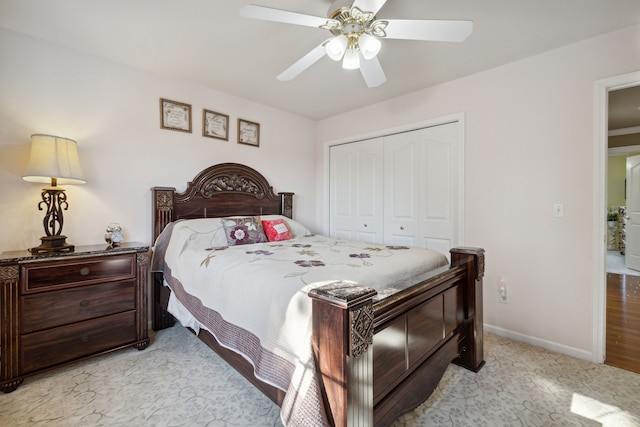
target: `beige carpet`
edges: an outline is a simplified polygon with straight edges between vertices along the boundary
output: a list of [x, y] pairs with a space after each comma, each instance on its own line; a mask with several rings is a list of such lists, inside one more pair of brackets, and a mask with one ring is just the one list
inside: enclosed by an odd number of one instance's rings
[[[154, 335], [150, 346], [143, 351], [128, 349], [28, 378], [15, 392], [0, 396], [0, 426], [281, 426], [277, 408], [184, 328], [177, 326]], [[485, 334], [485, 367], [477, 374], [451, 365], [433, 396], [415, 411], [400, 418], [395, 426], [488, 426], [605, 426], [609, 427], [640, 426], [640, 375], [604, 365], [597, 365], [492, 335]]]

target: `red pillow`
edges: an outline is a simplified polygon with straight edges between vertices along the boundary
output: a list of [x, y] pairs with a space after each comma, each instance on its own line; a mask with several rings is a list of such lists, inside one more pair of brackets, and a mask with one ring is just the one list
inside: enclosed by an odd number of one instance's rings
[[263, 220], [262, 223], [264, 231], [269, 241], [280, 241], [292, 239], [293, 237], [284, 219], [276, 219], [274, 220]]

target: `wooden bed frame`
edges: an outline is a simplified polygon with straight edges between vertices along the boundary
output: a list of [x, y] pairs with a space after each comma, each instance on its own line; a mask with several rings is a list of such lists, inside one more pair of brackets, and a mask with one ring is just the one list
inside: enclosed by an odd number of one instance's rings
[[[484, 250], [476, 248], [457, 248], [451, 250], [451, 265], [436, 270], [425, 280], [382, 300], [375, 300], [376, 291], [368, 288], [342, 284], [312, 290], [313, 344], [327, 418], [332, 425], [390, 425], [398, 416], [415, 408], [430, 396], [451, 361], [476, 373], [483, 365], [482, 279], [484, 272]], [[168, 223], [180, 219], [242, 215], [280, 214], [291, 218], [293, 211], [293, 193], [275, 193], [265, 178], [252, 168], [240, 164], [226, 163], [209, 167], [198, 174], [183, 193], [176, 192], [176, 188], [152, 187], [154, 241]], [[254, 375], [252, 365], [236, 353], [221, 347], [210, 333], [201, 329], [199, 337], [274, 402], [280, 406], [284, 397], [284, 392], [257, 379]], [[154, 273], [154, 331], [174, 325], [175, 319], [165, 310], [170, 290], [163, 285], [162, 273]]]

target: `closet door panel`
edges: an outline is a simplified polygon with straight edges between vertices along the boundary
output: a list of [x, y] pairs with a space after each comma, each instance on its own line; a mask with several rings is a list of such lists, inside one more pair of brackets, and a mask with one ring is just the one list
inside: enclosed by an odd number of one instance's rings
[[330, 213], [330, 235], [337, 238], [364, 241], [374, 243], [382, 243], [383, 211], [383, 195], [382, 182], [383, 178], [382, 161], [382, 138], [374, 139], [336, 146], [330, 148], [331, 173], [330, 178]]
[[458, 123], [451, 123], [385, 137], [384, 143], [385, 163], [385, 243], [419, 246], [436, 250], [448, 255], [450, 247], [457, 243], [455, 224], [457, 209], [458, 171], [456, 167], [458, 153]]
[[357, 240], [375, 243], [382, 243], [382, 231], [383, 223], [382, 219], [383, 211], [382, 205], [383, 201], [383, 196], [381, 192], [382, 186], [382, 147], [381, 142], [375, 143], [373, 149], [365, 150], [363, 146], [357, 151], [356, 156], [357, 165], [356, 172], [356, 186], [355, 199]]
[[421, 157], [419, 140], [416, 132], [408, 132], [389, 136], [384, 138], [384, 162], [385, 172], [384, 191], [385, 195], [384, 206], [384, 240], [386, 244], [416, 246], [420, 245], [418, 240], [419, 222], [419, 197], [420, 181], [419, 158]]
[[454, 173], [455, 166], [454, 159], [457, 146], [457, 128], [454, 123], [421, 130], [421, 143], [423, 147], [424, 158], [422, 160], [423, 165], [421, 181], [423, 186], [420, 201], [421, 205], [420, 232], [422, 246], [445, 253], [453, 246], [455, 237], [454, 216], [456, 209], [456, 198], [457, 178]]
[[332, 237], [351, 240], [355, 239], [354, 229], [355, 221], [352, 199], [353, 187], [352, 176], [354, 175], [353, 170], [352, 152], [347, 145], [332, 147], [330, 151], [330, 209], [331, 213], [330, 224], [331, 228], [329, 233]]

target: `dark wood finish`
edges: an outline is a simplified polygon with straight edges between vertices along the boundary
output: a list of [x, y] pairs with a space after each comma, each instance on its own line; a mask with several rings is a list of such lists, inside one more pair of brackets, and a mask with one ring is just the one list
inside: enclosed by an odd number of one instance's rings
[[130, 310], [125, 312], [68, 325], [23, 335], [21, 339], [22, 344], [21, 359], [22, 372], [28, 373], [107, 350], [120, 347], [125, 343], [130, 343], [136, 339], [135, 326], [135, 311]]
[[82, 284], [100, 283], [100, 282], [135, 278], [136, 272], [136, 261], [135, 256], [127, 255], [119, 255], [106, 258], [82, 259], [37, 263], [39, 264], [21, 264], [21, 286], [23, 294], [63, 288], [72, 287]]
[[21, 297], [21, 329], [23, 334], [60, 326], [124, 311], [135, 310], [135, 280], [111, 282], [56, 291], [25, 295]]
[[153, 235], [155, 239], [166, 226], [170, 222], [180, 219], [216, 217], [239, 215], [258, 215], [279, 214], [292, 218], [293, 212], [292, 198], [294, 193], [280, 193], [276, 195], [264, 176], [255, 170], [247, 166], [234, 163], [223, 163], [208, 168], [199, 173], [192, 181], [187, 183], [187, 189], [181, 193], [170, 187], [152, 187], [153, 219]]
[[607, 273], [606, 314], [606, 354], [605, 363], [609, 365], [634, 372], [640, 373], [640, 276], [623, 275]]
[[77, 360], [129, 346], [144, 349], [149, 344], [147, 318], [147, 298], [149, 255], [147, 246], [126, 243], [116, 248], [107, 249], [105, 245], [76, 247], [76, 252], [61, 254], [33, 255], [26, 251], [6, 252], [0, 255], [0, 384], [0, 390], [7, 392], [15, 390], [27, 376]]
[[[432, 393], [451, 361], [476, 372], [483, 366], [482, 293], [482, 280], [484, 273], [484, 250], [475, 248], [458, 248], [451, 251], [452, 266], [437, 269], [422, 281], [380, 301], [374, 301], [375, 292], [366, 288], [349, 286], [316, 289], [310, 293], [313, 303], [313, 344], [328, 418], [333, 425], [390, 425], [398, 416], [415, 408]], [[155, 239], [168, 223], [177, 219], [245, 215], [280, 214], [292, 217], [292, 193], [279, 193], [280, 198], [266, 195], [273, 193], [265, 178], [252, 169], [242, 165], [226, 163], [207, 168], [188, 184], [185, 193], [177, 193], [173, 188], [153, 187], [153, 231]], [[235, 353], [221, 347], [209, 333], [202, 330], [198, 336], [276, 403], [282, 403], [283, 392], [254, 378], [251, 364]], [[171, 326], [175, 321], [166, 311], [167, 289], [162, 284], [162, 275], [157, 273], [154, 282], [154, 329]]]

